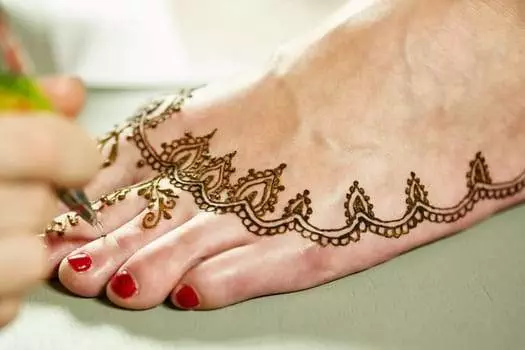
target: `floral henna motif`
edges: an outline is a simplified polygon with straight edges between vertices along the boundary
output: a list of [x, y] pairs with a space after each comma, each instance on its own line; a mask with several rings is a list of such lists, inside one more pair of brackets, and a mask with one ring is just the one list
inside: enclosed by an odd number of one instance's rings
[[160, 174], [151, 180], [132, 186], [121, 189], [100, 198], [97, 210], [100, 211], [105, 207], [114, 205], [117, 202], [125, 200], [128, 194], [133, 191], [139, 196], [143, 198], [148, 202], [147, 207], [148, 211], [144, 217], [142, 223], [143, 227], [147, 229], [157, 226], [161, 219], [171, 219], [170, 210], [175, 208], [178, 197], [173, 190], [165, 174]]
[[175, 208], [176, 204], [175, 200], [179, 198], [175, 193], [169, 184], [164, 184], [164, 189], [160, 183], [167, 182], [167, 176], [161, 175], [143, 185], [137, 188], [137, 194], [149, 201], [147, 206], [148, 212], [144, 217], [142, 223], [143, 227], [147, 229], [157, 226], [161, 219], [171, 219], [170, 210]]
[[[181, 109], [182, 103], [190, 95], [186, 94], [181, 97], [155, 101], [135, 115], [122, 129], [116, 129], [111, 140], [116, 144], [121, 134], [126, 133], [126, 139], [134, 143], [141, 152], [142, 158], [137, 164], [139, 168], [147, 165], [161, 174], [156, 179], [168, 180], [171, 186], [193, 194], [196, 205], [202, 210], [219, 214], [232, 213], [238, 216], [248, 231], [261, 236], [283, 234], [290, 231], [299, 232], [302, 236], [322, 245], [344, 246], [360, 240], [362, 234], [366, 232], [389, 238], [399, 238], [424, 221], [439, 223], [449, 223], [459, 220], [472, 210], [477, 202], [487, 199], [501, 199], [515, 195], [525, 187], [525, 171], [512, 181], [493, 184], [484, 158], [481, 153], [476, 154], [467, 174], [467, 193], [457, 205], [447, 208], [440, 208], [430, 204], [427, 190], [413, 171], [407, 181], [405, 214], [397, 220], [383, 220], [376, 217], [370, 199], [357, 181], [350, 186], [344, 207], [346, 219], [345, 225], [339, 228], [323, 229], [312, 225], [309, 220], [313, 212], [308, 189], [288, 201], [283, 214], [277, 219], [268, 219], [267, 214], [273, 212], [279, 195], [284, 189], [279, 180], [286, 166], [282, 164], [275, 168], [262, 171], [251, 169], [234, 184], [230, 179], [235, 170], [231, 164], [236, 153], [214, 158], [209, 152], [209, 143], [216, 132], [196, 137], [189, 133], [180, 139], [162, 145], [158, 152], [148, 140], [146, 130], [155, 127]], [[144, 217], [143, 226], [149, 228], [156, 226], [161, 218], [170, 219], [169, 210], [175, 206], [173, 191], [167, 189], [146, 195], [149, 191], [138, 185], [115, 192], [112, 197], [106, 196], [106, 200], [121, 200], [133, 189], [150, 201], [148, 208], [152, 211]], [[115, 161], [117, 151], [109, 151], [108, 165]], [[157, 200], [163, 195], [165, 202]], [[154, 178], [148, 184], [156, 183]], [[62, 222], [58, 227], [67, 225]]]

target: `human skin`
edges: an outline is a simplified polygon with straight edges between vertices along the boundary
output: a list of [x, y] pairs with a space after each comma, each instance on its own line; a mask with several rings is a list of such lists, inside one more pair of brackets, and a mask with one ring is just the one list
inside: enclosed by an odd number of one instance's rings
[[50, 275], [52, 268], [48, 263], [49, 259], [48, 252], [41, 239], [33, 233], [45, 228], [46, 224], [58, 213], [57, 201], [52, 189], [54, 185], [61, 186], [83, 186], [97, 173], [101, 160], [95, 144], [85, 132], [70, 121], [81, 107], [84, 99], [84, 88], [77, 79], [61, 77], [40, 79], [40, 84], [51, 100], [59, 116], [49, 114], [25, 112], [2, 112], [0, 119], [0, 200], [3, 204], [0, 209], [0, 327], [13, 320], [27, 291]]
[[[96, 232], [82, 222], [67, 228], [59, 238], [52, 229], [47, 237], [60, 280], [73, 293], [93, 297], [105, 292], [113, 303], [128, 309], [152, 308], [168, 298], [182, 309], [215, 309], [264, 295], [302, 290], [367, 269], [409, 250], [463, 230], [505, 208], [523, 201], [525, 126], [523, 96], [525, 85], [525, 7], [517, 0], [398, 0], [394, 1], [372, 1], [356, 12], [357, 2], [351, 2], [320, 28], [278, 49], [265, 69], [194, 91], [194, 96], [155, 128], [148, 128], [148, 119], [125, 127], [118, 142], [118, 154], [90, 185], [90, 194], [97, 196], [156, 177], [158, 168], [169, 173], [161, 187], [172, 190], [165, 200], [173, 199], [177, 205], [165, 208], [169, 214], [150, 227], [144, 219], [152, 209], [157, 216], [164, 212], [136, 189], [110, 205], [102, 205], [101, 215], [107, 237], [94, 239]], [[205, 199], [206, 211], [197, 201], [198, 191], [187, 190], [173, 174], [206, 180], [195, 169], [183, 170], [188, 158], [173, 159], [172, 166], [162, 165], [163, 143], [190, 141], [208, 135], [209, 157], [190, 153], [209, 167], [212, 159], [231, 162], [236, 170], [226, 182], [235, 191], [238, 178], [258, 177], [248, 169], [268, 170], [274, 180], [251, 191], [224, 194], [219, 204], [243, 199], [255, 214], [221, 213], [219, 206]], [[287, 220], [287, 205], [308, 197], [285, 229], [270, 234], [261, 222]], [[271, 191], [268, 200], [254, 210], [256, 201]], [[111, 160], [110, 147], [101, 147], [106, 157]], [[400, 226], [393, 228], [391, 222], [402, 218]], [[152, 148], [147, 153], [143, 147], [146, 141]], [[353, 229], [343, 236], [345, 226]], [[354, 199], [361, 192], [360, 204]], [[183, 135], [191, 131], [192, 139]]]

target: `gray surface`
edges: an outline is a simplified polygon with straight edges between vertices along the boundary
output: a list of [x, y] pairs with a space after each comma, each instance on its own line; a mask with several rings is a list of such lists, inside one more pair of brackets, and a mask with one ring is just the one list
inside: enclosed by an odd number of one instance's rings
[[[258, 299], [224, 309], [210, 312], [182, 312], [163, 306], [148, 311], [134, 312], [117, 309], [101, 301], [74, 297], [48, 286], [35, 291], [18, 321], [0, 333], [0, 349], [76, 349], [224, 349], [228, 348], [281, 349], [525, 349], [525, 207], [521, 206], [500, 214], [470, 230], [411, 252], [371, 270], [304, 292]], [[147, 96], [156, 92], [133, 92], [91, 91], [91, 100], [81, 120], [94, 133], [98, 133], [128, 114]]]

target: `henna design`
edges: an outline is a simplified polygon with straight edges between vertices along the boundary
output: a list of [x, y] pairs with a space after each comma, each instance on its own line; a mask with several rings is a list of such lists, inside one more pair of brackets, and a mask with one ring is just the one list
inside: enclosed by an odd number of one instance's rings
[[50, 234], [55, 233], [59, 236], [63, 236], [68, 228], [78, 225], [80, 220], [80, 216], [75, 212], [70, 212], [56, 218], [49, 224], [45, 230], [45, 234]]
[[[120, 144], [125, 136], [127, 140], [130, 140], [129, 132], [140, 119], [144, 129], [154, 129], [174, 113], [180, 111], [181, 106], [185, 99], [191, 96], [192, 90], [182, 90], [178, 95], [162, 97], [151, 101], [137, 110], [132, 117], [128, 118], [122, 125], [116, 125], [113, 129], [97, 140], [99, 152], [107, 154], [102, 166], [106, 168], [114, 164], [118, 156]], [[140, 191], [140, 195], [149, 201], [148, 206], [149, 211], [143, 221], [143, 227], [148, 228], [156, 226], [162, 217], [167, 219], [172, 218], [168, 211], [176, 207], [175, 201], [178, 197], [174, 195], [171, 189], [159, 187], [160, 181], [167, 178], [165, 174], [149, 181], [117, 190], [94, 201], [91, 206], [99, 213], [103, 208], [114, 204], [125, 199], [128, 193], [134, 190]], [[55, 218], [45, 229], [46, 234], [56, 234], [62, 237], [68, 229], [79, 224], [80, 218], [76, 212], [69, 212]], [[144, 165], [140, 161], [137, 166]]]
[[[103, 164], [104, 168], [108, 167], [115, 163], [118, 156], [120, 142], [125, 134], [136, 124], [137, 120], [143, 118], [142, 126], [146, 129], [154, 129], [174, 113], [179, 112], [182, 105], [186, 98], [190, 97], [193, 90], [184, 90], [179, 94], [174, 96], [170, 96], [154, 99], [139, 109], [121, 125], [117, 125], [110, 131], [98, 139], [98, 148], [101, 153], [107, 152], [107, 156]], [[161, 115], [156, 114], [157, 111], [162, 111]], [[129, 141], [130, 134], [125, 136]], [[144, 164], [141, 161], [139, 165]]]
[[[150, 180], [131, 186], [120, 189], [102, 197], [92, 205], [98, 213], [106, 207], [112, 206], [121, 201], [125, 200], [129, 193], [134, 192], [148, 202], [147, 207], [147, 212], [142, 221], [142, 226], [147, 229], [157, 226], [161, 219], [171, 219], [170, 211], [176, 207], [176, 201], [179, 197], [175, 193], [170, 184], [168, 178], [165, 174], [161, 174]], [[63, 236], [68, 229], [79, 224], [79, 215], [73, 212], [70, 212], [55, 218], [46, 230], [46, 234], [54, 233]]]
[[473, 209], [476, 203], [484, 199], [500, 199], [514, 195], [525, 187], [525, 172], [512, 181], [496, 184], [492, 183], [486, 163], [481, 153], [476, 154], [467, 174], [467, 184], [468, 192], [456, 206], [445, 208], [440, 208], [430, 204], [427, 190], [413, 171], [407, 181], [406, 196], [407, 208], [405, 214], [397, 220], [382, 220], [375, 217], [370, 199], [356, 181], [349, 189], [345, 206], [346, 225], [340, 228], [324, 229], [312, 225], [309, 220], [312, 213], [311, 201], [307, 190], [290, 200], [281, 217], [277, 219], [265, 219], [266, 214], [273, 211], [278, 199], [278, 194], [285, 189], [280, 183], [280, 178], [286, 165], [282, 163], [278, 168], [261, 171], [249, 170], [247, 176], [240, 178], [236, 184], [232, 184], [229, 179], [234, 170], [231, 165], [235, 153], [214, 159], [209, 153], [209, 142], [214, 135], [215, 131], [206, 136], [195, 137], [188, 133], [182, 138], [162, 145], [162, 150], [158, 153], [149, 143], [145, 130], [146, 124], [137, 118], [131, 139], [139, 149], [144, 158], [140, 165], [148, 165], [154, 170], [166, 172], [173, 186], [191, 193], [199, 209], [219, 213], [234, 213], [239, 217], [248, 231], [260, 235], [271, 235], [282, 234], [289, 231], [297, 231], [304, 237], [325, 246], [329, 244], [339, 246], [359, 241], [361, 234], [368, 232], [388, 238], [399, 238], [424, 221], [437, 223], [457, 221]]
[[[410, 173], [405, 191], [407, 208], [403, 216], [394, 220], [382, 220], [375, 216], [370, 198], [356, 180], [350, 187], [343, 207], [346, 220], [344, 227], [328, 229], [319, 228], [309, 222], [313, 212], [308, 189], [290, 199], [279, 219], [269, 219], [266, 214], [273, 213], [280, 193], [285, 190], [279, 181], [286, 165], [282, 164], [275, 168], [261, 171], [251, 169], [234, 184], [230, 179], [235, 170], [232, 165], [235, 152], [216, 158], [210, 154], [209, 143], [217, 131], [197, 138], [188, 132], [181, 138], [162, 145], [158, 152], [148, 140], [146, 130], [155, 127], [180, 110], [184, 101], [190, 94], [178, 97], [155, 101], [140, 111], [122, 128], [114, 132], [112, 142], [117, 142], [121, 134], [127, 133], [126, 140], [134, 143], [143, 158], [137, 163], [137, 167], [149, 166], [160, 175], [147, 183], [122, 189], [100, 200], [107, 205], [117, 200], [123, 200], [132, 188], [149, 201], [148, 207], [151, 211], [145, 217], [143, 223], [144, 228], [156, 227], [161, 218], [170, 219], [169, 211], [175, 207], [175, 192], [167, 188], [159, 190], [160, 179], [168, 181], [172, 187], [191, 193], [200, 210], [221, 214], [230, 213], [237, 215], [248, 231], [261, 236], [271, 236], [293, 231], [321, 245], [344, 246], [360, 240], [362, 234], [367, 232], [387, 238], [399, 238], [425, 221], [436, 223], [449, 223], [457, 221], [473, 210], [476, 203], [486, 199], [502, 199], [515, 195], [525, 187], [525, 171], [510, 182], [493, 183], [485, 160], [481, 153], [477, 153], [467, 173], [467, 193], [459, 203], [452, 207], [442, 208], [434, 206], [430, 203], [427, 190], [415, 173]], [[114, 163], [117, 151], [109, 151], [108, 164]]]
[[147, 204], [148, 212], [144, 217], [142, 223], [143, 227], [147, 229], [157, 226], [161, 219], [171, 219], [170, 210], [175, 208], [176, 204], [175, 200], [179, 198], [175, 193], [172, 188], [162, 188], [160, 184], [162, 180], [168, 180], [165, 176], [161, 175], [148, 182], [144, 185], [137, 188], [137, 194], [149, 201], [148, 206]]

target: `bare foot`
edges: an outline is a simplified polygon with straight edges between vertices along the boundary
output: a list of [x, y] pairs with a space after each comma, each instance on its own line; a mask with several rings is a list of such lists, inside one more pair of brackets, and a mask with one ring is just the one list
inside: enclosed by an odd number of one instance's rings
[[91, 186], [90, 194], [103, 197], [97, 203], [107, 236], [93, 240], [97, 232], [70, 214], [57, 218], [47, 234], [61, 282], [75, 294], [93, 297], [105, 291], [114, 304], [137, 310], [156, 306], [169, 297], [176, 306], [187, 309], [214, 309], [263, 295], [301, 290], [372, 267], [416, 247], [459, 231], [525, 199], [523, 92], [524, 88], [525, 36], [517, 14], [520, 6], [497, 1], [398, 1], [393, 7], [373, 6], [354, 16], [350, 6], [324, 28], [281, 49], [267, 71], [234, 81], [195, 90], [191, 99], [181, 95], [155, 100], [124, 125], [100, 140], [108, 163]]

